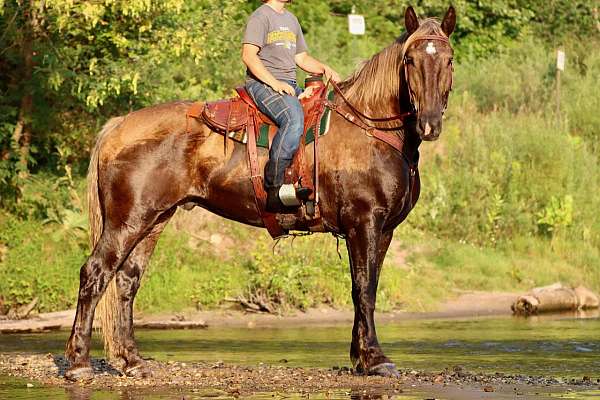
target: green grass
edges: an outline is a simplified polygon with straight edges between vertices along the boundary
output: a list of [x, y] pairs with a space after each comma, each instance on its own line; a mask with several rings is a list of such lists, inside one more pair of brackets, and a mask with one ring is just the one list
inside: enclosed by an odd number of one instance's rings
[[[266, 294], [281, 312], [327, 304], [339, 308], [351, 308], [350, 288], [351, 284], [345, 245], [341, 243], [342, 261], [338, 258], [335, 239], [328, 234], [283, 241], [272, 251], [273, 244], [265, 232], [224, 220], [214, 220], [186, 230], [177, 225], [190, 218], [186, 215], [166, 230], [160, 240], [136, 302], [137, 309], [144, 312], [180, 311], [191, 308], [210, 309], [224, 304], [224, 298], [246, 295], [252, 291]], [[475, 245], [448, 239], [439, 239], [406, 225], [397, 230], [394, 241], [386, 259], [378, 293], [378, 309], [387, 311], [401, 309], [413, 311], [432, 311], [443, 301], [456, 296], [457, 290], [525, 291], [535, 286], [561, 281], [568, 284], [585, 284], [600, 292], [600, 254], [597, 249], [576, 241], [556, 240], [553, 246], [547, 238], [520, 238], [495, 247]], [[0, 269], [0, 292], [7, 306], [14, 303], [24, 304], [36, 296], [40, 298], [39, 311], [49, 311], [73, 307], [75, 303], [79, 269], [87, 251], [78, 239], [49, 240], [57, 226], [35, 224], [4, 216], [0, 225], [2, 242], [8, 245], [8, 251]], [[224, 250], [206, 240], [195, 239], [191, 236], [218, 231], [227, 243]], [[197, 214], [196, 218], [204, 219], [206, 214]]]

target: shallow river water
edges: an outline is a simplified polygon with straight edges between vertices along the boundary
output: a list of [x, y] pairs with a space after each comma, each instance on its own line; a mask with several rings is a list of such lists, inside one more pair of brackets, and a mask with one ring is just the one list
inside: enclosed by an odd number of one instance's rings
[[[509, 374], [540, 375], [564, 378], [567, 383], [570, 378], [591, 377], [594, 381], [600, 378], [600, 319], [559, 318], [503, 318], [412, 320], [378, 326], [378, 334], [384, 351], [400, 368], [436, 372], [459, 365], [470, 371], [491, 374], [498, 372]], [[225, 362], [229, 364], [252, 365], [263, 364], [309, 367], [349, 366], [348, 352], [351, 330], [349, 326], [268, 329], [230, 328], [211, 328], [204, 330], [158, 331], [135, 331], [143, 355], [157, 360]], [[211, 395], [169, 391], [157, 392], [123, 391], [117, 392], [101, 391], [79, 394], [60, 388], [26, 387], [26, 382], [0, 376], [0, 399], [66, 398], [119, 399], [148, 398], [202, 398]], [[62, 331], [48, 334], [0, 335], [0, 353], [36, 352], [62, 354], [68, 333]], [[600, 398], [600, 392], [587, 391], [580, 393], [561, 394], [562, 398]], [[347, 398], [354, 397], [348, 391], [312, 397], [317, 398]], [[405, 393], [397, 399], [426, 398], [425, 394]], [[100, 356], [98, 340], [94, 342], [95, 355]], [[273, 394], [256, 395], [256, 398], [273, 398]]]

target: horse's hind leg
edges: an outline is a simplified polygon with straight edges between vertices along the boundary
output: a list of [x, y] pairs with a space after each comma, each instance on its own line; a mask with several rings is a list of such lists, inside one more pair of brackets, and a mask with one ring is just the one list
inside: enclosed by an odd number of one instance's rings
[[65, 374], [66, 379], [77, 380], [93, 376], [89, 355], [94, 311], [109, 282], [113, 279], [117, 270], [121, 265], [135, 246], [155, 224], [160, 214], [156, 211], [138, 216], [136, 224], [122, 223], [117, 226], [107, 224], [92, 254], [80, 270], [80, 283], [76, 315], [70, 338], [68, 340], [65, 354], [71, 365]]
[[148, 377], [150, 373], [144, 360], [140, 357], [134, 337], [133, 320], [133, 303], [140, 285], [141, 278], [161, 233], [176, 209], [172, 210], [159, 221], [146, 237], [138, 243], [116, 274], [116, 285], [118, 296], [118, 315], [113, 336], [119, 343], [119, 354], [125, 361], [124, 373], [132, 377]]

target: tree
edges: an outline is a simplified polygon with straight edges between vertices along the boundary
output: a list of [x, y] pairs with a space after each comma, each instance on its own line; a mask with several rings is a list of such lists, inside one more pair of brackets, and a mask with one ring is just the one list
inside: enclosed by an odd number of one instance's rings
[[[167, 99], [167, 90], [188, 86], [199, 80], [192, 66], [209, 65], [211, 60], [231, 51], [226, 34], [239, 30], [238, 14], [245, 12], [244, 0], [229, 0], [225, 2], [210, 0], [187, 2], [180, 0], [151, 1], [147, 0], [76, 2], [68, 0], [1, 0], [0, 5], [0, 74], [1, 78], [0, 117], [0, 192], [18, 196], [19, 180], [25, 178], [29, 169], [35, 165], [30, 153], [36, 153], [35, 162], [46, 163], [55, 155], [56, 147], [73, 147], [69, 154], [86, 153], [85, 148], [90, 141], [90, 132], [97, 127], [97, 120], [153, 103], [158, 90]], [[182, 64], [192, 77], [185, 76], [177, 81], [166, 79], [173, 68], [182, 71]]]

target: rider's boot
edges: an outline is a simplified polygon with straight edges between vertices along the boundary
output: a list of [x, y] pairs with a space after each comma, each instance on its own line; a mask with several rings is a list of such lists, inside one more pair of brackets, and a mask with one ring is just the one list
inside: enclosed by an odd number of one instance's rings
[[[312, 193], [312, 189], [304, 187], [294, 187], [294, 185], [281, 185], [283, 186], [267, 188], [267, 192], [266, 211], [273, 213], [295, 213], [297, 209], [301, 204], [301, 202], [307, 201]], [[281, 200], [283, 196], [284, 201]]]

